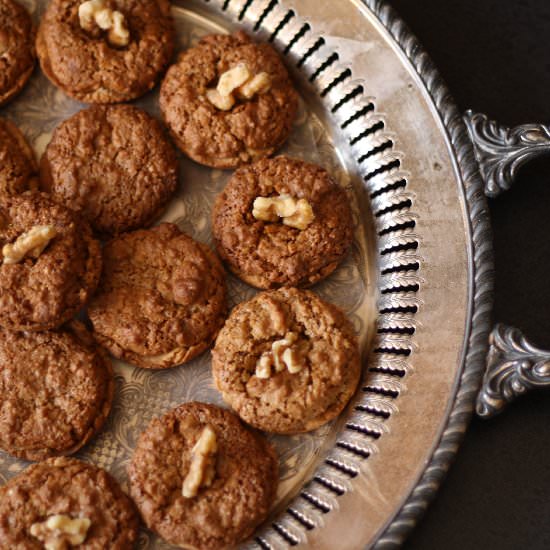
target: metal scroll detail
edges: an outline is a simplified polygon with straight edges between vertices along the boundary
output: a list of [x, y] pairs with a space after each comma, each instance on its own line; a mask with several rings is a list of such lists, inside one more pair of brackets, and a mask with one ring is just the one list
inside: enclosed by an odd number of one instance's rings
[[519, 329], [497, 323], [490, 336], [490, 346], [482, 388], [478, 396], [476, 409], [478, 415], [484, 418], [489, 418], [499, 413], [512, 401], [530, 389], [550, 387], [550, 352], [539, 349], [527, 340]]
[[480, 166], [480, 170], [485, 182], [485, 193], [490, 197], [495, 197], [510, 188], [519, 168], [528, 161], [539, 156], [550, 152], [550, 127], [542, 124], [527, 124], [509, 128], [487, 118], [484, 114], [474, 113], [469, 109], [465, 114], [464, 119], [473, 142], [476, 156]]

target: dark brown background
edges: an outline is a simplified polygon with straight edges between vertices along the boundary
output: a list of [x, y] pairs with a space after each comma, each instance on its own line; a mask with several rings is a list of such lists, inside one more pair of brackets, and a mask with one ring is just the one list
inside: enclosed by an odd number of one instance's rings
[[[519, 400], [500, 416], [490, 421], [474, 419], [442, 489], [405, 546], [406, 550], [523, 549], [550, 549], [550, 394], [549, 390], [531, 394]], [[509, 126], [530, 122], [550, 122], [550, 0], [389, 0], [426, 48], [446, 81], [460, 109], [471, 108]], [[495, 249], [496, 280], [494, 320], [517, 326], [540, 347], [550, 348], [550, 157], [532, 162], [523, 168], [512, 190], [490, 203]]]

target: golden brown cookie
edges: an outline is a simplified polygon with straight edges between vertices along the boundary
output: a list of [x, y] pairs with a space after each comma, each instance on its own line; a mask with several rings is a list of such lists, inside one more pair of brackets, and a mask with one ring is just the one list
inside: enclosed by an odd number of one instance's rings
[[129, 105], [95, 106], [79, 112], [61, 124], [56, 130], [41, 160], [41, 184], [43, 189], [51, 193], [55, 200], [83, 214], [96, 232], [102, 235], [113, 235], [150, 225], [161, 213], [177, 186], [178, 164], [174, 148], [158, 122], [145, 112]]
[[278, 482], [278, 462], [273, 448], [260, 436], [245, 428], [235, 416], [227, 410], [202, 403], [194, 402], [182, 405], [160, 418], [153, 420], [139, 439], [129, 467], [130, 491], [146, 525], [170, 543], [180, 547], [207, 550], [231, 548], [251, 535], [256, 527], [265, 519], [275, 496]]
[[101, 429], [110, 411], [114, 390], [114, 379], [110, 362], [105, 353], [100, 350], [82, 324], [74, 322], [71, 328], [55, 331], [33, 332], [13, 332], [0, 329], [0, 448], [15, 456], [28, 460], [42, 460], [49, 457], [72, 454], [89, 441], [91, 437]]
[[224, 321], [226, 310], [226, 294], [223, 268], [213, 252], [205, 245], [182, 233], [175, 224], [164, 223], [154, 228], [127, 233], [108, 242], [103, 249], [104, 267], [97, 293], [89, 304], [88, 312], [93, 325], [95, 338], [116, 357], [145, 368], [161, 369], [185, 363], [208, 348]]
[[35, 61], [34, 44], [34, 29], [30, 15], [24, 7], [12, 0], [0, 0], [0, 105], [5, 104], [22, 90], [32, 73]]
[[319, 166], [287, 157], [281, 156], [271, 159], [264, 159], [236, 171], [223, 191], [217, 198], [212, 215], [212, 226], [218, 252], [231, 270], [244, 281], [259, 288], [273, 288], [281, 286], [308, 286], [328, 276], [337, 266], [349, 250], [353, 237], [353, 222], [348, 198], [344, 190], [334, 182], [326, 171]]
[[38, 180], [37, 176], [38, 168], [34, 154], [22, 133], [14, 124], [5, 119], [0, 119], [0, 194], [11, 195], [17, 194], [30, 189], [34, 189], [38, 187]]
[[93, 238], [89, 225], [69, 209], [52, 201], [47, 194], [35, 192], [26, 192], [20, 195], [10, 197], [0, 195], [0, 308], [0, 326], [9, 330], [45, 330], [57, 327], [69, 319], [83, 307], [97, 286], [101, 269], [101, 252], [98, 241]]
[[105, 471], [95, 466], [70, 458], [53, 458], [31, 466], [0, 488], [0, 548], [38, 550], [46, 548], [69, 548], [76, 547], [89, 550], [130, 550], [138, 537], [138, 517], [132, 502], [123, 492], [116, 481]]
[[[232, 35], [211, 35], [202, 39], [199, 44], [183, 53], [176, 64], [170, 67], [161, 86], [160, 104], [163, 116], [179, 148], [192, 159], [204, 165], [221, 168], [233, 168], [271, 154], [288, 138], [297, 109], [298, 97], [284, 65], [271, 45], [255, 43], [242, 31]], [[243, 84], [221, 99], [227, 105], [221, 105], [217, 90], [221, 88], [225, 91], [231, 89], [230, 81]], [[241, 74], [227, 76], [228, 72], [236, 69]]]
[[174, 47], [174, 29], [169, 0], [93, 0], [89, 3], [82, 0], [50, 0], [39, 27], [36, 47], [42, 69], [51, 82], [73, 98], [88, 103], [113, 103], [131, 100], [142, 95], [154, 87], [172, 55]]
[[312, 430], [338, 416], [356, 390], [361, 370], [357, 340], [351, 323], [337, 307], [322, 300], [312, 292], [289, 287], [261, 293], [234, 308], [219, 334], [213, 351], [212, 370], [216, 386], [225, 400], [245, 422], [265, 431], [277, 433], [298, 433]]

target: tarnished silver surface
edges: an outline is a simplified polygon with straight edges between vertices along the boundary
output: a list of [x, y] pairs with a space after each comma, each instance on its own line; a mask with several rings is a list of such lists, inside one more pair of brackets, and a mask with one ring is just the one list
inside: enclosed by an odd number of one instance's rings
[[550, 153], [550, 126], [542, 124], [526, 124], [510, 128], [488, 119], [486, 115], [469, 111], [465, 113], [465, 120], [472, 140], [482, 176], [485, 181], [485, 191], [488, 197], [495, 197], [510, 188], [519, 168], [528, 161], [545, 154]]
[[519, 329], [501, 324], [497, 324], [491, 333], [489, 353], [487, 359], [487, 369], [483, 379], [483, 386], [478, 396], [476, 410], [478, 415], [485, 418], [490, 418], [499, 413], [512, 401], [529, 390], [543, 388], [550, 388], [550, 352], [538, 348], [528, 341]]
[[[273, 438], [281, 458], [282, 480], [275, 511], [248, 546], [276, 549], [294, 545], [319, 549], [352, 549], [375, 545], [386, 547], [400, 543], [434, 493], [456, 449], [473, 408], [487, 346], [488, 318], [491, 305], [490, 238], [485, 202], [471, 145], [464, 125], [430, 62], [401, 21], [379, 1], [339, 0], [297, 0], [290, 5], [272, 0], [195, 0], [173, 5], [182, 49], [205, 33], [243, 27], [260, 39], [269, 40], [283, 53], [304, 99], [301, 115], [285, 152], [324, 164], [352, 195], [358, 227], [353, 253], [337, 272], [314, 290], [342, 306], [354, 321], [368, 359], [362, 387], [344, 414], [335, 422], [309, 435]], [[197, 399], [222, 404], [212, 385], [208, 353], [188, 366], [156, 374], [117, 363], [118, 396], [107, 429], [79, 455], [105, 467], [125, 485], [125, 468], [138, 435], [150, 419], [182, 401]], [[38, 152], [44, 150], [54, 126], [81, 107], [50, 86], [42, 75], [37, 74], [19, 100], [0, 112], [20, 124]], [[229, 174], [182, 162], [182, 189], [165, 216], [203, 242], [211, 242], [209, 214], [214, 195], [221, 190]], [[0, 475], [5, 479], [20, 471], [24, 464], [0, 454]], [[231, 303], [239, 302], [255, 292], [230, 277]], [[145, 531], [140, 536], [140, 548], [170, 548]], [[137, 104], [158, 115], [154, 93]], [[47, 0], [28, 0], [36, 18]]]

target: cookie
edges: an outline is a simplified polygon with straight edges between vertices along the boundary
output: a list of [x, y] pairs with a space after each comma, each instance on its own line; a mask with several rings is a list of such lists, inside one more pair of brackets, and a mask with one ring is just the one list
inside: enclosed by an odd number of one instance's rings
[[194, 402], [182, 405], [160, 418], [153, 420], [139, 439], [129, 467], [130, 492], [147, 526], [170, 543], [180, 547], [204, 550], [231, 548], [251, 535], [256, 527], [265, 520], [276, 493], [278, 478], [278, 463], [274, 450], [264, 439], [245, 428], [233, 414], [226, 410], [202, 403]]
[[220, 168], [232, 168], [272, 154], [288, 137], [297, 111], [298, 97], [287, 71], [275, 50], [268, 44], [256, 44], [242, 31], [232, 35], [211, 35], [202, 39], [198, 45], [181, 54], [176, 64], [170, 67], [161, 85], [160, 104], [163, 116], [178, 147], [193, 160], [204, 165]]
[[38, 169], [34, 154], [20, 130], [12, 123], [5, 119], [0, 119], [0, 195], [12, 195], [20, 193], [30, 189], [34, 189], [38, 186], [37, 175]]
[[35, 62], [34, 43], [34, 29], [30, 15], [24, 7], [12, 0], [0, 0], [0, 106], [6, 103], [21, 91], [32, 74]]
[[53, 458], [31, 466], [0, 488], [0, 547], [14, 549], [72, 548], [77, 547], [89, 550], [129, 550], [137, 539], [138, 531], [138, 517], [133, 504], [110, 475], [102, 469], [72, 458]]
[[172, 223], [163, 223], [156, 228], [124, 234], [108, 242], [103, 249], [104, 267], [97, 293], [89, 304], [88, 313], [93, 325], [95, 338], [116, 357], [141, 367], [159, 369], [175, 366], [187, 362], [208, 348], [223, 323], [226, 310], [226, 295], [223, 269], [219, 261], [206, 245], [196, 242]]
[[35, 192], [26, 192], [20, 195], [9, 197], [0, 195], [0, 254], [2, 262], [0, 266], [0, 326], [9, 330], [46, 330], [59, 326], [69, 319], [84, 306], [97, 285], [101, 269], [101, 252], [99, 244], [93, 237], [89, 225], [71, 210], [54, 202], [47, 194]]
[[34, 332], [13, 332], [0, 329], [0, 448], [14, 456], [28, 460], [42, 460], [49, 457], [72, 454], [89, 441], [91, 437], [101, 429], [110, 411], [114, 389], [114, 379], [110, 362], [104, 353], [98, 350], [93, 340], [81, 324], [75, 322], [73, 330]]
[[328, 276], [346, 255], [353, 239], [353, 223], [350, 205], [345, 191], [333, 181], [327, 172], [321, 167], [298, 160], [282, 156], [272, 159], [264, 159], [236, 171], [221, 194], [217, 198], [213, 211], [212, 224], [217, 251], [230, 269], [240, 278], [251, 285], [265, 289], [287, 286], [308, 286]]
[[168, 0], [51, 0], [42, 18], [38, 31], [36, 47], [42, 70], [51, 82], [73, 98], [88, 103], [113, 103], [126, 101], [139, 97], [154, 87], [171, 58], [174, 49], [175, 33]]
[[353, 327], [342, 311], [335, 306], [325, 302], [310, 291], [286, 288], [261, 293], [234, 308], [219, 334], [212, 352], [212, 370], [215, 384], [225, 400], [245, 422], [264, 431], [289, 434], [310, 431], [338, 416], [356, 390], [361, 372], [359, 350]]
[[95, 231], [102, 235], [116, 234], [149, 225], [160, 215], [177, 185], [178, 164], [175, 151], [158, 122], [145, 112], [128, 105], [95, 106], [79, 112], [61, 124], [56, 130], [42, 158], [40, 167], [42, 188], [52, 194], [55, 200], [83, 214], [88, 220]]

